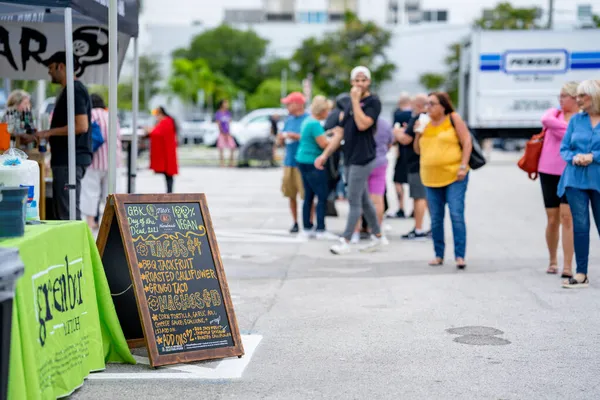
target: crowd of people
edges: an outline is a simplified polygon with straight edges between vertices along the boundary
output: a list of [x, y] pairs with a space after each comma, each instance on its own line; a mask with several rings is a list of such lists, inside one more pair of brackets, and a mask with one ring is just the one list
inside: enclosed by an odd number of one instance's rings
[[[393, 117], [393, 128], [381, 115], [381, 101], [370, 89], [371, 73], [366, 67], [360, 66], [353, 70], [350, 77], [352, 85], [348, 102], [336, 113], [321, 95], [312, 100], [310, 113], [305, 112], [306, 98], [300, 93], [292, 93], [282, 100], [290, 114], [277, 138], [286, 146], [282, 192], [289, 199], [293, 225], [290, 231], [311, 237], [330, 239], [336, 236], [326, 232], [325, 217], [326, 202], [332, 195], [330, 171], [326, 167], [332, 156], [341, 152], [340, 170], [349, 206], [346, 226], [338, 242], [329, 248], [332, 253], [338, 255], [351, 253], [353, 244], [360, 243], [360, 231], [366, 228], [371, 238], [368, 244], [357, 248], [363, 252], [377, 251], [389, 243], [382, 230], [386, 189], [387, 152], [395, 143], [398, 147], [398, 158], [394, 170], [394, 183], [400, 206], [394, 217], [405, 218], [404, 185], [408, 186], [413, 205], [414, 229], [401, 237], [406, 240], [433, 240], [434, 257], [428, 265], [443, 266], [445, 259], [445, 240], [444, 223], [447, 205], [449, 210], [454, 246], [454, 262], [458, 269], [466, 268], [467, 231], [465, 219], [465, 199], [468, 186], [473, 145], [472, 136], [465, 122], [456, 111], [447, 93], [418, 94], [413, 97], [402, 95]], [[560, 92], [560, 108], [549, 110], [540, 118], [546, 132], [538, 168], [548, 221], [546, 235], [550, 259], [547, 273], [559, 273], [557, 251], [562, 227], [564, 257], [563, 288], [588, 287], [587, 271], [589, 254], [590, 206], [600, 235], [600, 81], [589, 80], [581, 83], [571, 82], [564, 85]], [[298, 223], [297, 206], [299, 197], [304, 199], [301, 228]], [[424, 219], [428, 209], [431, 217], [431, 230], [425, 230]], [[333, 114], [338, 121], [328, 130], [326, 122]], [[571, 266], [574, 254], [578, 270], [573, 275]], [[314, 222], [316, 196], [316, 227]]]
[[[398, 158], [394, 170], [394, 187], [400, 206], [394, 217], [405, 218], [404, 185], [408, 185], [413, 204], [414, 229], [401, 237], [406, 240], [433, 240], [434, 257], [428, 265], [443, 266], [445, 259], [445, 212], [448, 205], [454, 241], [454, 261], [457, 268], [466, 269], [467, 230], [465, 219], [465, 199], [468, 186], [473, 145], [471, 133], [446, 93], [402, 95], [393, 117], [393, 126], [381, 116], [381, 101], [371, 90], [371, 72], [364, 65], [352, 69], [350, 77], [352, 87], [349, 94], [341, 95], [333, 102], [320, 95], [313, 98], [308, 112], [304, 95], [296, 91], [281, 100], [289, 112], [280, 133], [274, 118], [272, 130], [277, 144], [285, 146], [281, 191], [288, 200], [292, 221], [290, 232], [320, 239], [338, 240], [329, 250], [338, 256], [352, 252], [352, 245], [360, 243], [361, 231], [371, 236], [368, 243], [357, 248], [363, 252], [378, 251], [389, 243], [382, 230], [386, 201], [387, 154], [394, 144], [398, 146]], [[559, 108], [548, 109], [541, 118], [544, 134], [542, 150], [537, 165], [547, 218], [546, 238], [549, 255], [548, 274], [559, 274], [558, 249], [561, 235], [564, 263], [561, 274], [564, 288], [581, 288], [589, 286], [588, 269], [590, 238], [590, 207], [600, 235], [600, 80], [566, 83], [559, 92]], [[75, 105], [77, 219], [85, 218], [92, 228], [96, 228], [108, 190], [108, 113], [102, 97], [96, 94], [90, 95], [84, 84], [76, 80], [74, 85]], [[58, 52], [48, 62], [49, 74], [53, 82], [61, 85], [51, 120], [50, 128], [21, 139], [25, 141], [48, 139], [50, 145], [55, 219], [69, 219], [67, 115], [66, 92], [66, 60], [64, 52]], [[150, 169], [165, 176], [167, 193], [173, 192], [174, 176], [178, 173], [177, 150], [177, 123], [162, 106], [154, 110], [156, 125], [145, 130], [151, 142]], [[231, 115], [228, 102], [220, 101], [215, 118], [219, 128], [218, 148], [222, 167], [225, 163], [224, 150], [230, 150], [229, 165], [232, 166], [236, 144], [230, 132]], [[340, 237], [327, 232], [328, 202], [338, 194], [341, 181], [349, 207], [345, 229]], [[8, 106], [16, 110], [30, 110], [30, 95], [18, 89], [9, 95]], [[117, 132], [117, 163], [121, 163], [121, 136]], [[431, 230], [424, 228], [424, 219], [428, 210], [431, 218]], [[303, 200], [301, 225], [298, 218], [299, 200]], [[574, 275], [572, 269], [573, 257], [577, 267]]]

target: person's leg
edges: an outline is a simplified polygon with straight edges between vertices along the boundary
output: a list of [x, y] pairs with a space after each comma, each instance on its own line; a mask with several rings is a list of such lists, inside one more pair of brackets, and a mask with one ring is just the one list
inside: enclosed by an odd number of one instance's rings
[[384, 199], [383, 195], [370, 193], [370, 197], [372, 202], [375, 208], [378, 224], [379, 222], [380, 228], [383, 221], [384, 207]]
[[431, 224], [433, 241], [436, 260], [435, 265], [439, 264], [443, 261], [445, 252], [444, 220], [445, 216], [446, 196], [446, 191], [447, 187], [435, 188], [427, 187], [427, 197], [431, 218]]
[[403, 184], [401, 183], [396, 182], [395, 185], [399, 206], [398, 214], [400, 217], [401, 212], [404, 213], [404, 195]]
[[594, 191], [595, 190], [590, 190], [589, 192], [592, 212], [598, 233], [600, 236], [600, 192]]
[[454, 247], [455, 259], [458, 267], [464, 267], [465, 261], [467, 238], [466, 226], [464, 210], [465, 210], [465, 200], [469, 177], [468, 174], [463, 181], [457, 181], [448, 186], [447, 191], [447, 200], [449, 208], [452, 226], [454, 241]]
[[545, 234], [547, 246], [549, 254], [549, 266], [547, 272], [554, 274], [558, 272], [558, 256], [557, 254], [560, 237], [560, 225], [561, 221], [560, 200], [557, 194], [557, 190], [560, 177], [542, 173], [540, 175], [540, 181], [547, 218], [547, 224]]
[[306, 231], [310, 230], [314, 227], [311, 222], [311, 212], [312, 206], [314, 199], [315, 194], [313, 190], [310, 173], [311, 175], [310, 165], [306, 164], [300, 164], [298, 168], [299, 168], [303, 182], [305, 196], [304, 197], [304, 201], [302, 209], [303, 222], [303, 226]]
[[230, 167], [234, 167], [234, 158], [236, 149], [234, 139], [231, 135], [230, 140], [232, 143], [231, 144], [230, 152], [229, 165]]
[[342, 236], [348, 241], [351, 239], [355, 227], [362, 213], [363, 209], [364, 193], [368, 199], [367, 188], [367, 181], [371, 169], [364, 166], [354, 165], [346, 166], [347, 170], [347, 195], [350, 208], [347, 221], [346, 227]]
[[325, 220], [327, 208], [327, 203], [329, 191], [329, 185], [327, 172], [323, 170], [318, 170], [313, 166], [314, 170], [315, 180], [314, 190], [317, 196], [318, 201], [316, 207], [317, 232], [324, 232], [326, 228]]
[[364, 183], [364, 189], [362, 193], [362, 213], [367, 223], [371, 233], [379, 238], [381, 235], [381, 226], [378, 222], [377, 217], [377, 213], [374, 205], [369, 194], [368, 180], [368, 176], [372, 173], [375, 168], [375, 160], [370, 163], [364, 166], [360, 167], [364, 169], [364, 172], [368, 172], [367, 178]]
[[225, 166], [224, 157], [224, 149], [220, 147], [218, 148], [219, 154], [219, 158], [220, 166], [223, 167]]
[[570, 208], [568, 204], [560, 204], [560, 214], [562, 230], [562, 241], [564, 261], [563, 272], [562, 277], [566, 278], [572, 276], [572, 263], [574, 255], [573, 230], [573, 220]]
[[54, 215], [57, 220], [69, 220], [69, 193], [66, 187], [68, 183], [68, 167], [64, 166], [56, 166], [52, 168], [52, 179], [53, 201]]
[[85, 174], [84, 178], [81, 181], [81, 197], [80, 210], [90, 229], [95, 229], [99, 226], [96, 222], [96, 216], [98, 212], [100, 201], [102, 197], [102, 185], [103, 187], [102, 177], [103, 171], [99, 171], [94, 169], [88, 169]]
[[410, 173], [408, 176], [410, 196], [413, 200], [414, 204], [415, 232], [417, 234], [425, 234], [423, 226], [424, 217], [427, 209], [427, 194], [425, 186], [422, 183], [419, 172], [415, 173]]
[[80, 207], [81, 197], [81, 182], [84, 177], [85, 176], [87, 167], [77, 165], [76, 170], [76, 220], [81, 220], [81, 211]]
[[167, 189], [167, 193], [173, 193], [173, 188], [174, 180], [173, 176], [167, 175], [165, 172], [166, 183]]
[[573, 232], [575, 256], [577, 265], [576, 274], [587, 275], [588, 269], [589, 250], [590, 240], [590, 219], [589, 210], [590, 196], [587, 191], [573, 188], [567, 186], [566, 191], [567, 198], [570, 206], [573, 219]]

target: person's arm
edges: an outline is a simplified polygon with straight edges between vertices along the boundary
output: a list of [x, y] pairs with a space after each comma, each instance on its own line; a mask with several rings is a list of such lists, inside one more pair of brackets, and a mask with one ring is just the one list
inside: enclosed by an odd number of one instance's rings
[[413, 143], [414, 138], [406, 133], [407, 129], [405, 125], [404, 127], [398, 128], [394, 128], [393, 133], [395, 140], [399, 143], [406, 146], [411, 144], [412, 143]]
[[223, 128], [221, 121], [222, 116], [220, 114], [216, 119], [215, 117], [215, 121], [217, 125], [219, 132], [220, 135], [224, 133]]
[[461, 169], [465, 169], [468, 166], [471, 155], [472, 149], [472, 141], [470, 133], [466, 125], [460, 115], [456, 113], [452, 113], [450, 116], [454, 124], [456, 133], [457, 133], [462, 149], [462, 154]]
[[560, 150], [560, 154], [563, 160], [568, 163], [572, 163], [575, 157], [576, 153], [572, 149], [571, 143], [572, 135], [574, 128], [575, 118], [572, 118], [568, 126], [565, 134], [561, 143]]
[[543, 116], [541, 120], [543, 126], [548, 134], [554, 136], [561, 141], [564, 136], [567, 127], [567, 123], [561, 113], [559, 115], [559, 111], [553, 108], [546, 112]]
[[379, 110], [375, 111], [376, 110], [369, 110], [372, 112], [366, 112], [367, 110], [363, 111], [360, 102], [360, 91], [356, 88], [351, 89], [351, 95], [352, 107], [354, 115], [354, 120], [356, 124], [359, 131], [364, 131], [370, 128], [375, 122], [380, 112], [380, 103], [379, 106]]
[[413, 148], [416, 154], [419, 155], [420, 155], [420, 144], [419, 144], [422, 133], [416, 133], [413, 143]]
[[334, 130], [334, 134], [332, 138], [328, 143], [323, 152], [315, 161], [314, 164], [317, 169], [323, 169], [324, 164], [327, 160], [340, 146], [344, 136], [343, 128], [337, 126]]
[[286, 133], [286, 137], [293, 140], [300, 140], [301, 135], [299, 133], [291, 132], [284, 132]]
[[318, 123], [314, 123], [313, 125], [312, 123], [311, 130], [312, 130], [311, 134], [313, 138], [317, 144], [321, 149], [325, 149], [328, 146], [329, 142], [325, 131], [323, 127]]

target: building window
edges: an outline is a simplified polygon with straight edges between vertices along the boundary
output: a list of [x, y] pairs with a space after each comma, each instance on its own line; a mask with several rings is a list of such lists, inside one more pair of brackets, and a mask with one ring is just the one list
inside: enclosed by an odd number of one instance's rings
[[437, 21], [440, 22], [447, 22], [448, 20], [448, 11], [446, 10], [438, 10], [437, 15]]
[[339, 22], [344, 20], [344, 14], [338, 13], [330, 13], [329, 16], [328, 20], [331, 22]]
[[299, 12], [297, 15], [297, 22], [302, 23], [324, 23], [328, 22], [328, 13], [321, 11], [317, 12]]
[[433, 17], [433, 12], [431, 11], [424, 11], [423, 14], [422, 20], [426, 22], [431, 22]]
[[275, 22], [292, 21], [294, 20], [293, 15], [294, 14], [288, 13], [270, 13], [266, 15], [267, 22], [268, 21]]

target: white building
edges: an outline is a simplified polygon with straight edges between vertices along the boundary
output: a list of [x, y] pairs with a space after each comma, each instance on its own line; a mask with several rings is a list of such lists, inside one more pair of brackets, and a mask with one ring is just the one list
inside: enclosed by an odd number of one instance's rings
[[[171, 54], [175, 49], [188, 46], [194, 36], [224, 21], [239, 29], [253, 29], [260, 36], [269, 40], [268, 55], [289, 58], [305, 39], [313, 36], [319, 37], [326, 33], [340, 28], [344, 10], [354, 11], [363, 20], [373, 20], [393, 33], [387, 56], [397, 67], [392, 79], [378, 90], [384, 106], [384, 115], [390, 115], [396, 104], [399, 94], [404, 91], [415, 93], [424, 90], [419, 83], [419, 77], [425, 72], [444, 73], [448, 70], [444, 61], [448, 53], [449, 46], [467, 35], [470, 30], [470, 24], [451, 24], [447, 22], [450, 18], [449, 11], [435, 7], [427, 9], [422, 6], [422, 0], [246, 0], [242, 9], [228, 8], [225, 1], [221, 21], [206, 21], [202, 24], [174, 25], [149, 24], [143, 27], [145, 38], [142, 42], [142, 53], [157, 54], [161, 56], [163, 77], [170, 75]], [[557, 19], [559, 23], [573, 26], [577, 20], [573, 17], [566, 20]], [[166, 97], [156, 99], [154, 103], [167, 101]], [[576, 11], [576, 4], [571, 5]]]

